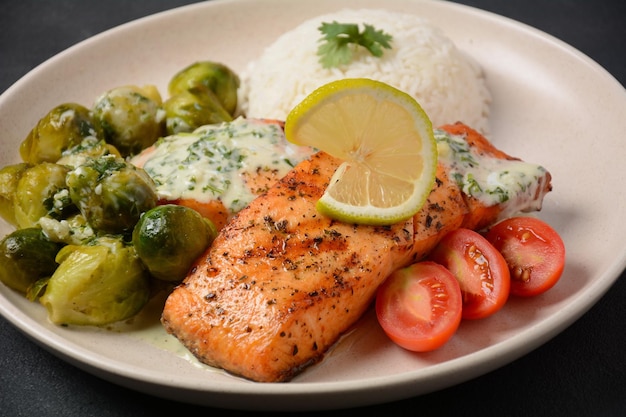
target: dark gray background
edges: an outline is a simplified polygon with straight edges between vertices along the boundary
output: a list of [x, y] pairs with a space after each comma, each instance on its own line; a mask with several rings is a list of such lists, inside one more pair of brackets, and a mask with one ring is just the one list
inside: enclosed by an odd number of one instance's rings
[[[551, 341], [515, 362], [468, 382], [434, 393], [402, 401], [349, 411], [367, 411], [376, 415], [449, 416], [626, 416], [626, 306], [625, 273], [597, 304], [579, 320]], [[0, 416], [153, 416], [176, 410], [178, 415], [244, 416], [252, 413], [193, 406], [157, 398], [117, 386], [86, 373], [60, 360], [26, 338], [4, 319], [0, 317]], [[16, 0], [0, 0], [0, 93], [34, 67], [61, 51], [84, 39], [125, 22], [153, 13], [194, 2], [190, 0]], [[626, 3], [622, 0], [464, 0], [459, 2], [503, 15], [536, 27], [565, 41], [597, 61], [626, 86]], [[345, 416], [344, 410], [319, 413], [314, 415]]]

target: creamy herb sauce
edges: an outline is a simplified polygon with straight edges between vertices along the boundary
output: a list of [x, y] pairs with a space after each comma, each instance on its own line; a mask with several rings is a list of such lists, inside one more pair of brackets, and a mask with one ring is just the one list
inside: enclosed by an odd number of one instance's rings
[[143, 167], [156, 183], [158, 195], [162, 198], [171, 200], [182, 199], [192, 199], [202, 202], [218, 199], [233, 213], [240, 210], [256, 197], [246, 185], [243, 173], [255, 173], [258, 169], [275, 171], [278, 178], [283, 176], [298, 163], [312, 154], [312, 149], [294, 145], [287, 142], [281, 128], [277, 125], [239, 118], [231, 122], [200, 127], [192, 133], [182, 133], [159, 139], [153, 151], [143, 163]]
[[[256, 197], [244, 180], [244, 173], [254, 173], [258, 170], [275, 170], [278, 177], [282, 177], [294, 166], [314, 152], [309, 148], [296, 146], [287, 142], [279, 125], [241, 118], [231, 122], [204, 126], [191, 133], [182, 133], [159, 139], [154, 148], [147, 156], [139, 154], [137, 162], [143, 161], [143, 167], [156, 183], [159, 196], [168, 200], [191, 199], [201, 202], [219, 199], [231, 213], [235, 213], [247, 205]], [[466, 194], [476, 198], [487, 206], [498, 204], [504, 206], [503, 215], [512, 214], [529, 204], [525, 211], [540, 209], [541, 199], [535, 198], [543, 185], [542, 178], [547, 172], [542, 166], [516, 160], [506, 160], [481, 155], [468, 145], [462, 136], [452, 134], [440, 129], [434, 130], [440, 162], [448, 167], [450, 177]]]
[[499, 204], [504, 205], [503, 216], [518, 213], [523, 206], [526, 212], [541, 209], [541, 199], [535, 198], [544, 185], [543, 179], [547, 172], [542, 166], [517, 160], [505, 160], [481, 155], [468, 145], [462, 136], [454, 135], [440, 129], [435, 129], [434, 133], [438, 148], [440, 162], [448, 167], [450, 178], [460, 186], [465, 194], [472, 196], [488, 206]]

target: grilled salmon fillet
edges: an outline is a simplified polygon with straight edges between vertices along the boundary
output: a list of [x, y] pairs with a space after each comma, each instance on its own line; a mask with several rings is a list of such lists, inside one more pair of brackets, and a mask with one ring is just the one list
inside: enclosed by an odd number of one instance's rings
[[[482, 228], [496, 221], [506, 208], [505, 204], [486, 205], [476, 198], [465, 194], [456, 182], [450, 179], [449, 168], [442, 163], [438, 166], [436, 183], [425, 205], [412, 219], [386, 227], [345, 224], [320, 215], [314, 207], [341, 161], [321, 151], [302, 162], [265, 193], [254, 200], [225, 226], [206, 253], [196, 263], [188, 276], [168, 297], [162, 315], [162, 322], [168, 332], [174, 335], [202, 362], [254, 381], [265, 382], [288, 381], [307, 367], [321, 360], [324, 354], [369, 308], [378, 287], [392, 271], [423, 259], [446, 233], [459, 227]], [[487, 157], [505, 160], [516, 160], [498, 150], [474, 130], [462, 124], [441, 127], [452, 134], [462, 136], [473, 149]], [[548, 172], [538, 180], [532, 196], [521, 197], [516, 209], [527, 210], [540, 208], [543, 197], [551, 189]]]

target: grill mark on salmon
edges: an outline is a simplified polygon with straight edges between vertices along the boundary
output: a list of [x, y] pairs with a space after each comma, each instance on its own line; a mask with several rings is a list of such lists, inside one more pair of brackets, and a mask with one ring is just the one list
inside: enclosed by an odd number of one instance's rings
[[[175, 336], [202, 362], [254, 381], [265, 382], [287, 381], [322, 359], [325, 353], [369, 308], [377, 288], [393, 270], [423, 259], [446, 233], [460, 227], [481, 228], [496, 221], [502, 209], [500, 205], [486, 207], [477, 200], [462, 193], [457, 185], [449, 180], [446, 166], [438, 165], [435, 185], [422, 209], [409, 220], [389, 226], [368, 226], [341, 223], [320, 215], [314, 208], [340, 161], [321, 151], [298, 165], [275, 185], [240, 212], [223, 228], [208, 251], [197, 261], [187, 278], [168, 296], [162, 316], [162, 322], [167, 331]], [[441, 127], [453, 133], [465, 135], [472, 146], [495, 158], [515, 159], [498, 150], [475, 131], [461, 124]], [[551, 188], [548, 173], [535, 198], [541, 200]]]

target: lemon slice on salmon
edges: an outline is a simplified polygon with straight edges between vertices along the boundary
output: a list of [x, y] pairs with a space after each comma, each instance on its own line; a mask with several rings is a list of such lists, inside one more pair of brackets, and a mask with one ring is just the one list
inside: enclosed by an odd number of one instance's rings
[[308, 145], [328, 153], [342, 161], [316, 206], [318, 211], [327, 216], [344, 222], [373, 225], [389, 225], [408, 219], [418, 212], [423, 205], [434, 184], [437, 162], [437, 148], [430, 119], [416, 100], [409, 95], [385, 83], [364, 78], [338, 80], [319, 87], [291, 110], [286, 119], [285, 134], [288, 141], [300, 145]]

